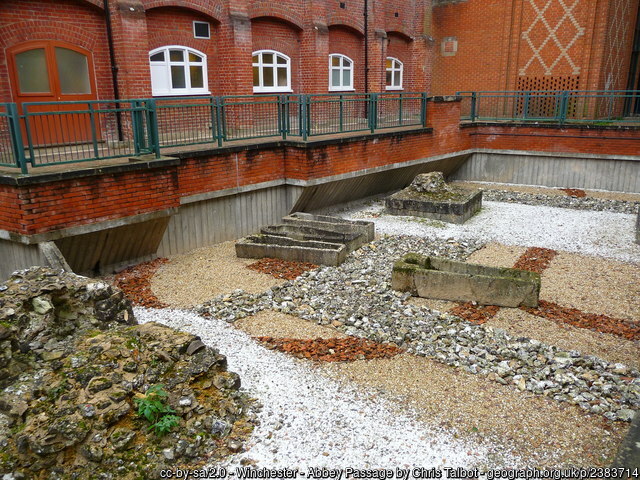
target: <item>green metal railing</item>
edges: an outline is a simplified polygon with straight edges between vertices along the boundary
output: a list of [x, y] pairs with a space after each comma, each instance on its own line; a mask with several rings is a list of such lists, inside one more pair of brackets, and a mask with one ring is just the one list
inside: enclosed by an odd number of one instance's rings
[[401, 93], [297, 95], [270, 95], [174, 97], [125, 100], [23, 103], [19, 108], [13, 103], [0, 104], [0, 166], [19, 167], [24, 174], [28, 168], [152, 154], [159, 158], [162, 149], [204, 144], [223, 145], [227, 142], [267, 138], [298, 138], [305, 140], [312, 136], [425, 125], [427, 98], [426, 93]]
[[599, 125], [616, 124], [640, 124], [640, 91], [511, 91], [501, 92], [479, 91], [477, 92], [458, 92], [457, 95], [463, 97], [461, 120], [472, 121], [508, 121], [564, 123], [587, 123]]

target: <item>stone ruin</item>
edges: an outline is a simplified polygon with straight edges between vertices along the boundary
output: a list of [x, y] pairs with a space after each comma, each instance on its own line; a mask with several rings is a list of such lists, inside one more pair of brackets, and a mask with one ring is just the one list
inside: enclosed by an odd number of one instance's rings
[[388, 213], [393, 215], [416, 216], [451, 223], [461, 224], [480, 211], [482, 204], [482, 191], [466, 189], [447, 185], [442, 172], [431, 172], [424, 174], [417, 175], [408, 187], [392, 195], [385, 200], [385, 205]]
[[[0, 288], [0, 474], [12, 474], [14, 478], [86, 478], [89, 471], [93, 478], [120, 479], [157, 478], [160, 469], [173, 468], [177, 465], [197, 465], [205, 459], [212, 460], [238, 450], [253, 427], [246, 417], [252, 402], [239, 392], [240, 381], [237, 375], [226, 370], [226, 358], [194, 336], [155, 323], [137, 324], [130, 303], [119, 290], [106, 283], [41, 267], [16, 272]], [[162, 436], [151, 430], [149, 422], [137, 414], [135, 398], [144, 399], [148, 388], [159, 385], [167, 395], [165, 402], [179, 419], [176, 426]]]
[[247, 236], [236, 242], [236, 255], [241, 258], [276, 258], [289, 261], [295, 261], [334, 266], [341, 264], [351, 252], [374, 239], [374, 226], [373, 222], [347, 220], [334, 217], [297, 212], [284, 217], [282, 224], [263, 227], [261, 233]]
[[539, 273], [510, 268], [498, 268], [460, 262], [438, 257], [429, 257], [410, 252], [395, 263], [392, 272], [392, 289], [408, 292], [415, 296], [453, 301], [468, 302], [474, 301], [482, 305], [495, 305], [507, 307], [538, 307], [541, 279]]

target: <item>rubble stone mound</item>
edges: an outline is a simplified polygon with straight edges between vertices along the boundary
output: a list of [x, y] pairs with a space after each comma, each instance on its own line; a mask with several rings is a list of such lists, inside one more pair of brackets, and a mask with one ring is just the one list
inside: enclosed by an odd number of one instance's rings
[[408, 187], [386, 198], [385, 203], [387, 213], [393, 215], [422, 217], [438, 221], [461, 224], [480, 211], [482, 204], [482, 191], [446, 185], [442, 172], [431, 172], [424, 174], [417, 175]]
[[428, 172], [430, 173], [420, 174], [416, 176], [408, 188], [420, 193], [435, 193], [450, 192], [452, 190], [446, 183], [442, 172]]
[[[0, 287], [1, 362], [0, 379], [0, 475], [12, 473], [14, 478], [71, 479], [79, 478], [124, 479], [158, 478], [161, 469], [185, 466], [192, 468], [206, 461], [213, 461], [241, 448], [242, 441], [251, 431], [252, 402], [239, 392], [240, 380], [237, 374], [226, 371], [226, 358], [205, 344], [196, 336], [153, 323], [137, 325], [129, 302], [119, 290], [105, 283], [44, 268], [34, 268], [16, 273]], [[159, 400], [167, 411], [176, 417], [171, 428], [164, 433], [138, 412], [140, 401]], [[160, 397], [150, 394], [154, 390], [163, 393]]]

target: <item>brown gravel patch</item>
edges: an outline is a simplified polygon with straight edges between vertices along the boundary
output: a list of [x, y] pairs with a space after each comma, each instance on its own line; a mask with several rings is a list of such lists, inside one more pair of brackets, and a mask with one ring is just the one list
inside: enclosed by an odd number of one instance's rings
[[254, 259], [244, 259], [235, 257], [235, 242], [226, 242], [219, 244], [194, 250], [185, 254], [176, 255], [169, 258], [169, 262], [161, 267], [151, 281], [151, 288], [160, 300], [172, 306], [187, 308], [202, 303], [219, 295], [229, 293], [236, 289], [241, 288], [250, 293], [259, 293], [267, 290], [273, 286], [282, 284], [286, 280], [279, 280], [267, 275], [247, 269], [246, 265], [253, 263]]
[[348, 336], [333, 328], [319, 325], [297, 317], [270, 310], [265, 310], [255, 315], [238, 320], [233, 325], [248, 334], [255, 337], [293, 338], [304, 339], [331, 338], [344, 338]]
[[543, 272], [547, 269], [554, 258], [558, 255], [557, 251], [549, 249], [536, 247], [532, 247], [527, 249], [523, 255], [516, 261], [512, 268], [529, 271], [541, 274]]
[[566, 323], [578, 327], [615, 335], [631, 340], [640, 340], [640, 324], [597, 314], [586, 313], [576, 309], [561, 306], [541, 299], [537, 308], [521, 307], [525, 311], [534, 315], [552, 320], [561, 323]]
[[469, 302], [466, 302], [458, 305], [450, 310], [449, 313], [464, 319], [468, 321], [479, 325], [485, 323], [498, 313], [500, 309], [500, 306], [490, 305], [485, 306], [481, 305], [475, 305]]
[[596, 332], [535, 316], [519, 309], [509, 308], [503, 308], [495, 317], [488, 321], [486, 325], [505, 330], [514, 337], [528, 337], [545, 343], [554, 345], [563, 350], [576, 350], [586, 355], [593, 355], [612, 363], [622, 363], [632, 368], [640, 369], [640, 342], [628, 341], [613, 335]]
[[158, 300], [151, 288], [151, 279], [156, 272], [160, 267], [169, 261], [165, 258], [158, 258], [152, 261], [146, 262], [124, 269], [113, 277], [113, 281], [114, 285], [121, 289], [129, 299], [133, 305], [151, 308], [166, 308], [168, 305]]
[[640, 322], [640, 265], [613, 261], [600, 258], [564, 252], [560, 252], [543, 275], [541, 298], [557, 304], [589, 312], [602, 314], [617, 318]]
[[561, 188], [560, 190], [565, 193], [569, 196], [576, 198], [583, 198], [587, 196], [586, 192], [583, 190], [579, 189], [565, 188]]
[[540, 468], [572, 464], [579, 466], [600, 466], [609, 464], [629, 426], [622, 422], [611, 422], [600, 416], [585, 413], [579, 408], [527, 392], [519, 392], [512, 386], [505, 386], [489, 381], [485, 377], [469, 374], [425, 358], [404, 354], [389, 359], [325, 365], [319, 370], [339, 380], [344, 379], [374, 390], [397, 401], [398, 408], [413, 407], [423, 421], [456, 430], [460, 435], [480, 440], [490, 440], [514, 449], [516, 453], [529, 459]]
[[281, 279], [294, 280], [303, 273], [317, 268], [319, 266], [311, 263], [290, 261], [273, 258], [264, 258], [246, 266], [247, 268], [273, 276], [274, 278]]
[[278, 350], [296, 357], [322, 362], [351, 362], [357, 360], [365, 360], [385, 358], [390, 358], [403, 352], [394, 345], [377, 343], [366, 339], [354, 337], [338, 338], [320, 338], [311, 340], [291, 338], [255, 337], [260, 342], [264, 344], [269, 348]]

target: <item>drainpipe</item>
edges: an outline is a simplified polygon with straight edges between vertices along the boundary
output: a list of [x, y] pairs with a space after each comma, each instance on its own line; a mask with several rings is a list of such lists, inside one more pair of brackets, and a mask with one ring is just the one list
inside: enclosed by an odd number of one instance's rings
[[368, 43], [369, 45], [368, 33], [368, 0], [364, 0], [364, 46], [365, 50], [364, 55], [364, 84], [365, 82], [364, 92], [368, 94], [368, 84], [369, 64]]
[[115, 106], [116, 110], [116, 119], [118, 139], [119, 141], [123, 141], [122, 119], [121, 120], [120, 103], [116, 101], [120, 99], [118, 80], [118, 67], [116, 62], [113, 38], [111, 14], [108, 0], [103, 0], [103, 7], [105, 11], [105, 15], [107, 35], [113, 86], [114, 99], [116, 100]]

